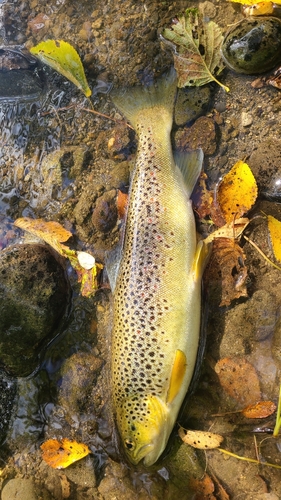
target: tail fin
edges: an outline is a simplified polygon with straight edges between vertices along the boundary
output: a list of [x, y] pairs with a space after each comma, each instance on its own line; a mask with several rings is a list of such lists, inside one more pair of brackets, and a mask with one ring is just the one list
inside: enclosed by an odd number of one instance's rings
[[148, 87], [144, 87], [140, 86], [127, 89], [120, 92], [119, 90], [111, 92], [111, 96], [114, 103], [118, 108], [130, 122], [134, 128], [136, 128], [139, 114], [146, 109], [160, 106], [165, 108], [171, 117], [173, 114], [174, 103], [175, 99], [177, 86], [176, 72], [173, 67], [172, 69], [153, 85]]

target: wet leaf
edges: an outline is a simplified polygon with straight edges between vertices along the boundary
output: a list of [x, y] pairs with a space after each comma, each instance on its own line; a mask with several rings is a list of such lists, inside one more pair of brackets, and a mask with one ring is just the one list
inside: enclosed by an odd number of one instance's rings
[[128, 200], [128, 194], [123, 193], [122, 191], [118, 190], [117, 199], [117, 204], [118, 218], [120, 219], [124, 219], [127, 210]]
[[228, 306], [232, 301], [241, 297], [246, 297], [248, 296], [246, 284], [247, 272], [247, 268], [244, 263], [245, 259], [245, 255], [242, 249], [234, 238], [226, 238], [220, 237], [213, 240], [212, 252], [206, 272], [205, 280], [215, 282], [221, 286], [221, 299], [220, 306]]
[[242, 234], [245, 229], [249, 223], [250, 222], [248, 218], [239, 218], [241, 219], [236, 219], [233, 223], [229, 224], [226, 224], [221, 227], [220, 227], [212, 233], [206, 238], [204, 239], [205, 243], [211, 243], [214, 239], [219, 238], [235, 239], [237, 240]]
[[78, 281], [81, 285], [80, 291], [82, 296], [89, 297], [95, 294], [98, 287], [98, 277], [103, 266], [95, 262], [95, 258], [90, 254], [86, 252], [77, 252], [62, 244], [72, 236], [72, 233], [68, 231], [59, 223], [51, 221], [47, 222], [42, 219], [33, 219], [25, 217], [27, 218], [18, 218], [14, 223], [16, 226], [29, 232], [45, 241], [48, 244], [63, 257], [69, 259], [71, 265], [77, 273]]
[[268, 215], [267, 217], [268, 221], [268, 227], [270, 235], [272, 246], [273, 252], [276, 259], [281, 262], [281, 222], [276, 219], [272, 216]]
[[73, 441], [69, 440], [65, 438], [60, 441], [55, 439], [51, 439], [43, 443], [40, 447], [42, 451], [42, 457], [45, 462], [50, 466], [57, 469], [64, 468], [81, 459], [88, 455], [91, 452], [87, 445]]
[[75, 49], [68, 43], [62, 40], [48, 40], [40, 43], [30, 49], [30, 52], [44, 63], [50, 66], [64, 76], [78, 87], [85, 94], [86, 98], [91, 96], [91, 90], [88, 85], [82, 63], [79, 55]]
[[[231, 2], [238, 3], [246, 5], [263, 4], [270, 4], [273, 3], [269, 0], [270, 1], [260, 0], [231, 0]], [[281, 5], [281, 0], [274, 0], [274, 3], [277, 4]]]
[[261, 396], [259, 380], [255, 368], [243, 358], [223, 358], [216, 363], [215, 370], [219, 378], [220, 383], [223, 388], [228, 394], [242, 405], [250, 405], [254, 404], [261, 399]]
[[268, 401], [261, 401], [257, 403], [256, 404], [247, 406], [246, 408], [242, 410], [242, 414], [247, 418], [255, 419], [256, 418], [260, 419], [261, 418], [265, 418], [271, 415], [275, 412], [276, 408], [276, 406], [274, 402]]
[[224, 438], [221, 435], [209, 432], [201, 431], [185, 430], [184, 428], [180, 427], [178, 432], [180, 437], [184, 443], [198, 449], [211, 449], [219, 447]]
[[215, 487], [213, 482], [209, 475], [205, 473], [203, 477], [201, 478], [190, 477], [190, 488], [196, 493], [195, 500], [197, 499], [204, 500], [216, 500], [216, 498], [213, 494], [215, 490]]
[[218, 201], [224, 216], [226, 222], [229, 223], [242, 216], [251, 209], [255, 202], [257, 197], [257, 184], [251, 170], [247, 164], [240, 160], [232, 168], [229, 173], [224, 176], [218, 188]]
[[72, 235], [72, 233], [64, 228], [61, 224], [53, 221], [45, 221], [42, 219], [33, 219], [26, 217], [20, 218], [15, 221], [14, 225], [42, 239], [47, 243], [59, 253], [62, 254], [62, 248], [63, 246], [59, 244], [68, 240]]
[[210, 82], [215, 81], [227, 91], [230, 90], [215, 79], [214, 73], [220, 73], [224, 67], [221, 56], [220, 50], [223, 40], [222, 34], [217, 24], [212, 21], [205, 23], [202, 16], [196, 8], [186, 10], [185, 14], [175, 21], [170, 29], [165, 29], [162, 34], [165, 39], [175, 45], [176, 50], [174, 54], [174, 64], [178, 77], [178, 87], [193, 86], [200, 86]]
[[100, 272], [104, 267], [100, 264], [96, 264], [90, 269], [86, 269], [81, 266], [72, 263], [72, 265], [76, 271], [78, 277], [78, 281], [81, 285], [80, 292], [81, 290], [81, 295], [85, 297], [89, 297], [93, 295], [96, 291], [98, 287], [98, 277]]

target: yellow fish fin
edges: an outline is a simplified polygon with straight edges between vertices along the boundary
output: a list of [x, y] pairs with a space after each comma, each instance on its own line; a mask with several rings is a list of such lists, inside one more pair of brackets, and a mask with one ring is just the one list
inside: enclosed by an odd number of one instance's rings
[[171, 403], [177, 395], [181, 387], [186, 370], [187, 366], [185, 354], [181, 350], [177, 350], [176, 353], [174, 362], [171, 374], [170, 383], [166, 402]]
[[210, 244], [206, 244], [203, 240], [200, 240], [197, 245], [196, 251], [193, 263], [192, 270], [192, 274], [194, 282], [201, 281], [204, 270], [208, 261], [209, 255], [210, 257], [211, 246]]

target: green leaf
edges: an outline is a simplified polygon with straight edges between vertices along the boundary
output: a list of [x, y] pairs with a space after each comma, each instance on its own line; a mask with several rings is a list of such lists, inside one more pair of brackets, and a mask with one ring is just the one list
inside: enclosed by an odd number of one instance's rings
[[30, 49], [30, 52], [44, 63], [48, 65], [63, 75], [78, 87], [84, 93], [86, 97], [90, 97], [91, 93], [91, 90], [88, 85], [80, 57], [76, 50], [68, 43], [62, 40], [48, 40], [40, 43]]
[[187, 9], [184, 16], [180, 17], [176, 23], [169, 29], [165, 29], [162, 34], [165, 39], [175, 45], [176, 50], [174, 54], [174, 63], [178, 76], [178, 87], [193, 86], [200, 86], [214, 80], [228, 92], [229, 88], [223, 85], [215, 78], [214, 73], [220, 73], [224, 67], [220, 51], [223, 40], [223, 36], [217, 24], [211, 21], [207, 23], [203, 22], [202, 16], [198, 14], [198, 9]]

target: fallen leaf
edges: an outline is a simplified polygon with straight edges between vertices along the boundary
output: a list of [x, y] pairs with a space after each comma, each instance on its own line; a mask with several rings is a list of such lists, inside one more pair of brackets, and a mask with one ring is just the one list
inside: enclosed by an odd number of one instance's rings
[[281, 68], [279, 67], [278, 69], [274, 71], [272, 75], [270, 75], [265, 79], [265, 83], [279, 89], [281, 89]]
[[209, 475], [205, 473], [203, 477], [199, 478], [191, 477], [189, 482], [190, 488], [194, 491], [195, 495], [195, 500], [216, 500], [216, 498], [213, 494], [215, 490], [215, 487], [213, 482]]
[[[229, 0], [234, 3], [238, 3], [246, 5], [264, 4], [272, 4], [273, 2], [272, 2], [269, 0], [268, 1], [262, 0]], [[281, 5], [281, 0], [274, 0], [275, 5], [276, 4], [277, 4]]]
[[186, 430], [182, 427], [180, 427], [178, 433], [183, 442], [195, 448], [200, 449], [213, 449], [219, 447], [224, 438], [221, 435], [209, 432], [204, 431], [200, 431]]
[[218, 188], [218, 201], [227, 224], [242, 216], [251, 209], [255, 202], [257, 197], [257, 186], [256, 181], [249, 166], [240, 159], [223, 178]]
[[222, 237], [214, 239], [213, 243], [211, 256], [205, 273], [205, 279], [207, 283], [211, 281], [221, 287], [221, 299], [220, 306], [228, 306], [232, 301], [241, 297], [246, 297], [248, 296], [246, 284], [247, 272], [247, 268], [244, 263], [245, 259], [245, 254], [235, 239], [231, 238], [225, 238]]
[[46, 40], [31, 48], [30, 51], [34, 56], [38, 57], [41, 61], [54, 69], [64, 76], [78, 87], [83, 92], [86, 97], [90, 97], [92, 92], [88, 85], [82, 63], [79, 55], [75, 49], [68, 43], [62, 40]]
[[72, 441], [65, 438], [60, 441], [53, 439], [48, 440], [41, 445], [42, 455], [43, 460], [50, 466], [57, 469], [64, 468], [79, 460], [88, 455], [91, 451], [88, 446], [82, 443], [77, 443], [76, 441]]
[[232, 397], [242, 405], [250, 405], [254, 404], [261, 399], [261, 396], [259, 380], [255, 368], [243, 358], [223, 358], [216, 363], [215, 368], [215, 372], [217, 373], [221, 385], [228, 395]]
[[118, 190], [117, 199], [117, 204], [118, 218], [120, 219], [124, 219], [126, 213], [128, 202], [128, 194], [124, 193], [120, 190]]
[[171, 28], [164, 29], [162, 36], [170, 43], [174, 44], [176, 49], [174, 56], [174, 64], [178, 77], [178, 87], [193, 86], [201, 86], [214, 80], [228, 92], [229, 88], [221, 84], [214, 76], [214, 72], [219, 73], [224, 69], [220, 50], [223, 40], [221, 31], [217, 24], [212, 21], [204, 22], [203, 17], [196, 8], [186, 9], [185, 14], [175, 21]]
[[65, 499], [69, 498], [69, 497], [71, 493], [70, 483], [69, 483], [68, 479], [65, 474], [62, 474], [59, 476], [61, 484], [61, 488], [62, 498]]
[[223, 225], [225, 226], [220, 227], [208, 236], [204, 241], [206, 243], [210, 243], [216, 239], [217, 238], [222, 238], [233, 239], [238, 240], [249, 223], [250, 222], [248, 218], [241, 218], [239, 219], [235, 219], [234, 223], [228, 224]]
[[281, 222], [272, 216], [268, 215], [267, 217], [268, 221], [268, 228], [269, 230], [272, 247], [275, 258], [279, 261], [281, 261]]
[[[260, 1], [258, 4], [256, 0], [254, 1], [256, 2], [252, 5], [244, 5], [243, 12], [244, 16], [253, 16], [268, 15], [273, 13], [274, 11], [274, 5], [270, 0], [269, 2], [265, 1]], [[247, 4], [251, 4], [249, 0], [247, 0]], [[237, 0], [231, 0], [234, 1], [239, 1]], [[240, 3], [242, 3], [241, 0]]]
[[265, 418], [271, 415], [275, 412], [276, 408], [276, 406], [274, 402], [270, 401], [261, 401], [257, 403], [256, 404], [247, 406], [246, 408], [242, 410], [242, 414], [247, 418], [255, 419], [256, 418], [260, 419], [261, 418]]
[[33, 219], [26, 217], [20, 218], [15, 221], [14, 225], [40, 238], [61, 254], [61, 250], [62, 246], [59, 244], [68, 240], [72, 235], [72, 233], [64, 228], [62, 225], [57, 222], [51, 221], [45, 221], [42, 219]]
[[103, 268], [102, 264], [95, 263], [95, 259], [90, 253], [72, 250], [67, 246], [61, 243], [68, 240], [73, 234], [64, 228], [59, 223], [51, 221], [47, 222], [42, 219], [33, 219], [25, 217], [27, 218], [18, 218], [14, 223], [16, 226], [29, 232], [42, 239], [63, 257], [69, 259], [71, 265], [76, 271], [79, 283], [81, 283], [81, 295], [87, 297], [94, 295], [98, 287], [98, 277], [100, 272]]

